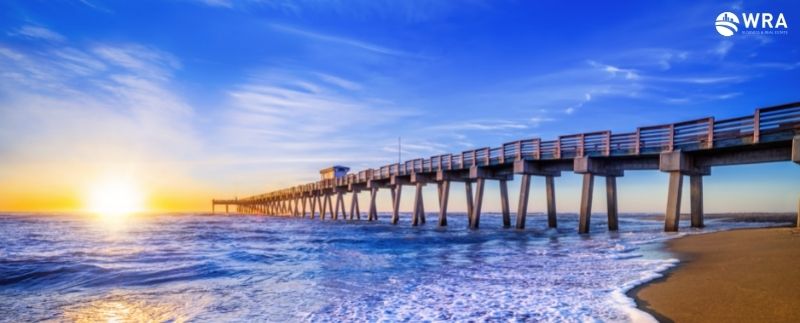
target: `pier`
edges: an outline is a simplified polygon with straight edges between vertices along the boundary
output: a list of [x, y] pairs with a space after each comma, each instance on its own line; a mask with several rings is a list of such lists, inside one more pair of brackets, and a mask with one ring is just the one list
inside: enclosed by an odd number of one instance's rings
[[[514, 226], [518, 229], [525, 229], [531, 176], [545, 177], [548, 227], [555, 228], [557, 224], [554, 178], [567, 171], [581, 174], [583, 178], [579, 215], [579, 233], [589, 233], [592, 209], [592, 197], [596, 177], [604, 177], [607, 200], [608, 230], [618, 230], [618, 219], [616, 178], [624, 175], [626, 170], [652, 170], [669, 173], [667, 204], [665, 210], [664, 231], [678, 231], [684, 176], [689, 178], [691, 227], [703, 227], [703, 177], [710, 176], [712, 167], [719, 166], [789, 161], [800, 164], [800, 101], [782, 105], [756, 109], [753, 115], [717, 121], [712, 117], [667, 124], [639, 127], [635, 131], [623, 133], [600, 131], [559, 136], [555, 140], [527, 139], [510, 142], [494, 148], [489, 147], [416, 159], [339, 176], [333, 176], [315, 182], [239, 199], [212, 199], [212, 214], [220, 205], [228, 212], [230, 206], [235, 206], [238, 213], [319, 218], [361, 220], [357, 195], [363, 191], [369, 193], [366, 221], [378, 220], [376, 197], [381, 191], [388, 191], [392, 200], [391, 224], [399, 222], [402, 185], [412, 186], [415, 190], [411, 222], [412, 226], [423, 225], [427, 221], [422, 195], [423, 186], [437, 185], [439, 210], [437, 225], [446, 227], [448, 202], [451, 182], [465, 183], [469, 229], [479, 228], [486, 181], [499, 181], [503, 227], [512, 227], [507, 182], [517, 176], [522, 177]], [[349, 214], [345, 207], [345, 194], [351, 198]], [[798, 205], [798, 223], [800, 223], [800, 205]]]

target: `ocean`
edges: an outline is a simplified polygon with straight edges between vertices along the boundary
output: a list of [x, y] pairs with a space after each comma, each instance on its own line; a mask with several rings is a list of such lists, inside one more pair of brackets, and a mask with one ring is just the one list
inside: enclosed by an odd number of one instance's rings
[[381, 213], [378, 222], [224, 215], [162, 214], [107, 220], [81, 215], [0, 214], [0, 321], [85, 321], [233, 322], [288, 321], [334, 322], [369, 321], [541, 321], [576, 322], [599, 321], [652, 321], [652, 317], [636, 309], [633, 300], [624, 295], [631, 287], [656, 278], [678, 261], [663, 249], [663, 241], [682, 235], [741, 227], [766, 226], [762, 223], [744, 223], [706, 219], [707, 230], [695, 230], [682, 220], [682, 233], [663, 233], [663, 221], [647, 215], [621, 214], [619, 232], [608, 232], [602, 215], [593, 216], [592, 235], [577, 235], [577, 215], [559, 214], [559, 229], [547, 229], [546, 218], [543, 214], [528, 214], [527, 230], [503, 229], [499, 214], [482, 214], [480, 230], [468, 230], [465, 214], [450, 214], [448, 228], [437, 228], [435, 214], [428, 214], [428, 224], [411, 228], [409, 214], [404, 214], [399, 225], [390, 225], [388, 214]]

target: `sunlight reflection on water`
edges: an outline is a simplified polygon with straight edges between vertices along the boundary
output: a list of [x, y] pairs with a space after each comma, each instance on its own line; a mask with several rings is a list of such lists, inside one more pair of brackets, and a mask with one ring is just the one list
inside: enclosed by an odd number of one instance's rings
[[[412, 228], [405, 213], [399, 226], [390, 225], [386, 214], [381, 214], [379, 223], [350, 223], [302, 219], [241, 216], [159, 215], [126, 219], [124, 225], [112, 228], [94, 218], [62, 216], [0, 215], [0, 321], [16, 322], [44, 320], [93, 322], [196, 321], [405, 321], [444, 320], [629, 321], [636, 311], [623, 291], [673, 265], [670, 255], [657, 250], [660, 242], [677, 235], [663, 233], [663, 221], [646, 217], [620, 216], [620, 233], [608, 233], [602, 220], [592, 222], [592, 236], [576, 235], [577, 217], [569, 214], [559, 215], [559, 229], [546, 229], [546, 216], [530, 214], [526, 231], [502, 229], [498, 214], [486, 214], [478, 231], [467, 230], [464, 214], [451, 216], [447, 229], [430, 224]], [[708, 230], [755, 225], [707, 221]], [[696, 232], [687, 228], [682, 234]]]
[[162, 302], [156, 304], [140, 300], [127, 299], [121, 296], [111, 296], [104, 299], [93, 301], [83, 304], [66, 308], [64, 312], [64, 317], [70, 321], [82, 323], [97, 322], [106, 322], [110, 323], [123, 322], [185, 322], [186, 318], [178, 316], [181, 311], [180, 306], [166, 304]]

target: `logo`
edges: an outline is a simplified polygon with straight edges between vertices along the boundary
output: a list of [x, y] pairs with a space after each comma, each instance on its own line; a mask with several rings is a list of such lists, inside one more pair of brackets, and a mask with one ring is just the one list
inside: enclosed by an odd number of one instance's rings
[[739, 19], [734, 13], [730, 12], [724, 12], [718, 15], [715, 23], [716, 29], [722, 36], [729, 37], [738, 32]]
[[752, 35], [788, 35], [788, 25], [785, 17], [783, 13], [774, 14], [769, 12], [749, 13], [741, 13], [741, 20], [734, 12], [723, 12], [717, 16], [715, 23], [716, 30], [721, 35], [725, 37], [729, 37], [741, 31], [741, 34]]

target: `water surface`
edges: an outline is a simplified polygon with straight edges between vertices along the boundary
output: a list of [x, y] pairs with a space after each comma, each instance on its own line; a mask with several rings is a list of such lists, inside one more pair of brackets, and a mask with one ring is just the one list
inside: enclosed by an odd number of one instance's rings
[[[390, 225], [385, 213], [377, 223], [332, 221], [254, 216], [214, 216], [185, 214], [142, 216], [119, 221], [108, 221], [86, 216], [9, 214], [0, 215], [0, 321], [108, 321], [128, 318], [157, 321], [419, 321], [423, 320], [616, 321], [646, 320], [651, 318], [638, 310], [624, 292], [635, 285], [653, 278], [677, 261], [660, 249], [663, 241], [677, 235], [662, 232], [664, 223], [647, 216], [622, 215], [619, 234], [607, 232], [602, 216], [594, 216], [591, 236], [576, 235], [577, 216], [559, 214], [559, 229], [546, 229], [546, 218], [540, 214], [529, 215], [527, 230], [502, 229], [498, 214], [484, 214], [479, 231], [467, 231], [465, 215], [452, 215], [447, 228], [436, 228], [434, 215], [429, 213], [427, 225], [411, 228], [406, 213], [399, 225]], [[758, 225], [707, 220], [707, 224], [712, 230]]]

